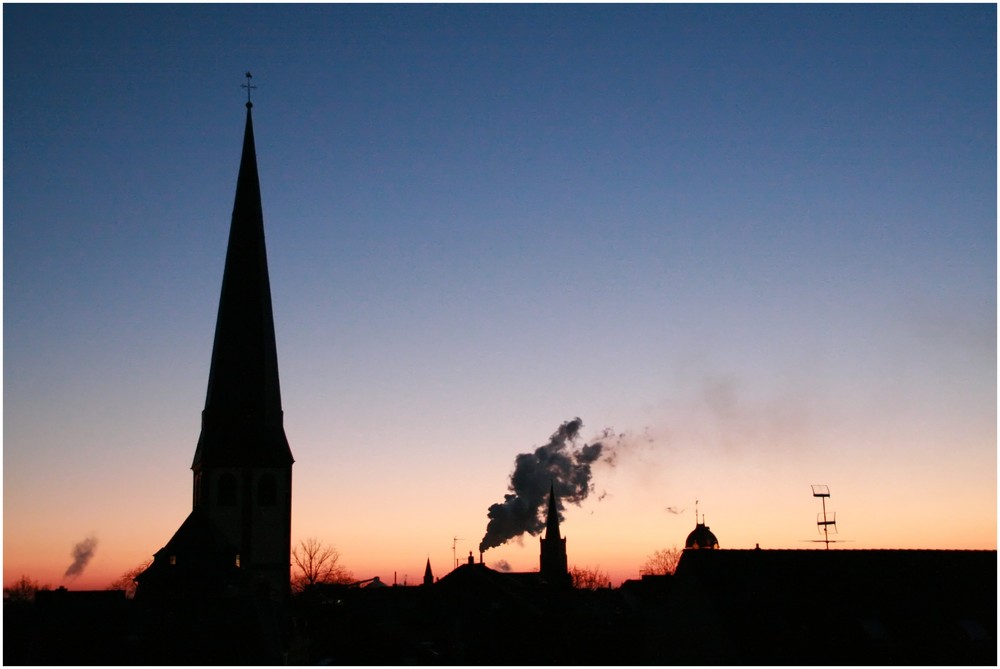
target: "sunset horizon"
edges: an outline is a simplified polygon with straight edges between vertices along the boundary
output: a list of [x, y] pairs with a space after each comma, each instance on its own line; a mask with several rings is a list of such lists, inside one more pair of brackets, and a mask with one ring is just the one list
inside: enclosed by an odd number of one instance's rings
[[[709, 526], [723, 549], [996, 551], [996, 6], [245, 6], [45, 6], [5, 4], [4, 209], [4, 587], [26, 577], [43, 587], [101, 591], [152, 558], [201, 506], [237, 527], [212, 488], [235, 466], [237, 396], [258, 381], [235, 351], [258, 312], [225, 320], [227, 252], [230, 231], [259, 169], [260, 263], [246, 303], [266, 293], [264, 340], [259, 402], [268, 439], [254, 468], [280, 473], [267, 505], [290, 495], [290, 546], [311, 538], [333, 548], [355, 580], [419, 586], [428, 561], [437, 579], [473, 558], [498, 571], [537, 572], [550, 489], [559, 496], [568, 567], [596, 570], [619, 588], [658, 550], [680, 548], [699, 522]], [[828, 485], [834, 544], [823, 545], [815, 484]]]
[[[562, 528], [568, 539], [569, 568], [591, 569], [606, 574], [614, 588], [626, 580], [642, 578], [642, 566], [658, 549], [684, 549], [684, 540], [695, 527], [695, 503], [700, 504], [699, 518], [705, 513], [705, 524], [720, 536], [720, 549], [824, 550], [823, 538], [815, 523], [821, 509], [807, 486], [798, 485], [795, 499], [788, 498], [795, 509], [794, 517], [778, 527], [799, 536], [784, 541], [763, 523], [760, 527], [728, 528], [724, 520], [731, 514], [717, 508], [708, 500], [694, 500], [684, 507], [662, 508], [661, 542], [643, 536], [642, 527], [612, 528], [592, 519], [606, 501], [596, 499], [605, 491], [595, 488], [581, 504], [565, 504]], [[438, 579], [471, 559], [499, 571], [538, 572], [538, 542], [543, 532], [519, 534], [501, 545], [479, 553], [479, 540], [460, 537], [461, 532], [446, 538], [445, 551], [438, 547], [410, 555], [392, 554], [392, 533], [370, 537], [376, 545], [384, 548], [385, 555], [377, 555], [365, 561], [344, 552], [333, 537], [318, 533], [293, 537], [293, 546], [311, 538], [337, 550], [340, 564], [359, 582], [378, 576], [383, 582], [401, 586], [418, 586], [428, 559]], [[79, 576], [62, 575], [74, 564], [73, 551], [79, 544], [66, 551], [66, 559], [31, 563], [49, 568], [7, 569], [5, 560], [5, 588], [25, 576], [43, 587], [76, 590], [102, 590], [111, 587], [127, 571], [150, 561], [160, 546], [151, 547], [147, 556], [130, 563], [108, 559], [98, 561], [100, 542], [96, 532], [79, 543], [95, 538], [92, 565], [89, 560]], [[850, 536], [848, 522], [842, 520], [864, 510], [844, 502], [834, 486], [830, 507], [844, 527], [831, 536], [830, 550], [996, 550], [995, 537], [986, 534], [980, 538], [963, 533], [961, 517], [949, 536], [942, 539], [907, 540], [906, 535], [888, 536], [884, 542], [862, 542]], [[579, 445], [604, 441], [638, 449], [651, 435], [598, 435], [591, 441], [580, 440]], [[175, 525], [161, 528], [165, 541], [187, 513], [180, 514]], [[598, 463], [595, 472], [614, 467]], [[622, 542], [631, 548], [615, 549]], [[529, 452], [542, 443], [523, 449]], [[711, 518], [723, 518], [722, 522], [713, 522]]]

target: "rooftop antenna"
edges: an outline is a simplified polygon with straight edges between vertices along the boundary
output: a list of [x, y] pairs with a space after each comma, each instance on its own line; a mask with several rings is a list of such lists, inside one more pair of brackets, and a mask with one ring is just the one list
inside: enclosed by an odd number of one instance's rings
[[463, 539], [456, 536], [453, 539], [453, 554], [454, 568], [457, 569], [458, 565], [456, 548], [458, 540], [462, 540]]
[[696, 526], [699, 522], [698, 519], [698, 501], [696, 498], [695, 505], [695, 514]]
[[831, 496], [828, 485], [811, 485], [813, 496], [821, 499], [822, 503], [822, 514], [817, 514], [817, 527], [822, 529], [824, 539], [822, 540], [828, 551], [830, 542], [828, 537], [829, 531], [831, 528], [834, 534], [837, 533], [835, 512], [831, 512], [829, 518], [825, 505], [825, 500]]
[[246, 105], [247, 109], [252, 108], [251, 95], [251, 90], [257, 88], [256, 86], [251, 84], [252, 75], [250, 71], [247, 71], [244, 76], [248, 79], [246, 84], [241, 85], [241, 87], [247, 89], [247, 101]]

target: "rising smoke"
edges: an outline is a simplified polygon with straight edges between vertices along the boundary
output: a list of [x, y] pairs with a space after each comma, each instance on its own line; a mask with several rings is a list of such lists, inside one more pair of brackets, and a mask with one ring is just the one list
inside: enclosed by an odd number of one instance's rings
[[591, 465], [600, 459], [610, 462], [613, 455], [603, 441], [586, 444], [577, 449], [575, 445], [582, 422], [578, 417], [562, 424], [546, 444], [537, 448], [533, 453], [523, 453], [516, 456], [515, 465], [504, 501], [490, 506], [487, 513], [489, 520], [486, 532], [479, 546], [480, 552], [498, 546], [526, 532], [537, 536], [545, 527], [545, 506], [551, 484], [560, 502], [569, 502], [579, 505], [593, 489]]
[[491, 565], [493, 569], [502, 572], [508, 572], [512, 571], [512, 567], [507, 560], [501, 559]]
[[64, 578], [75, 578], [81, 575], [96, 551], [97, 539], [91, 536], [76, 544], [72, 551], [73, 562], [65, 572]]

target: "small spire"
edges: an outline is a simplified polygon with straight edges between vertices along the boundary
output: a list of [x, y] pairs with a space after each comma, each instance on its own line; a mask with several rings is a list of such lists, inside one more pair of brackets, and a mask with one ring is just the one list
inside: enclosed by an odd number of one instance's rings
[[546, 531], [546, 539], [560, 538], [559, 522], [558, 505], [554, 488], [554, 481], [550, 483], [550, 494], [547, 514]]
[[256, 86], [251, 84], [252, 75], [250, 71], [247, 71], [244, 76], [248, 79], [246, 84], [241, 85], [241, 87], [247, 89], [247, 99], [246, 106], [248, 109], [252, 108], [251, 95], [251, 90], [257, 88]]
[[545, 537], [540, 539], [540, 571], [544, 580], [553, 585], [568, 585], [572, 582], [567, 568], [566, 539], [560, 536], [558, 504], [553, 480], [550, 484], [550, 492]]

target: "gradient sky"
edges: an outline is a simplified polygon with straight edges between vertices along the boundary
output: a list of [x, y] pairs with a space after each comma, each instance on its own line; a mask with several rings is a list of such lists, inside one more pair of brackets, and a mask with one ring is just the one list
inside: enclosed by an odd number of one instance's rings
[[[244, 123], [243, 71], [254, 73], [254, 114], [286, 430], [294, 454], [293, 541], [313, 536], [336, 546], [356, 577], [419, 581], [428, 556], [438, 577], [470, 550], [483, 538], [488, 505], [502, 500], [516, 455], [543, 444], [562, 422], [580, 416], [584, 444], [611, 428], [619, 457], [594, 468], [594, 493], [564, 514], [570, 564], [606, 570], [615, 582], [634, 576], [654, 549], [682, 545], [699, 508], [725, 548], [811, 548], [819, 505], [808, 486], [829, 484], [843, 548], [996, 549], [997, 200], [996, 5], [636, 6], [3, 5], [4, 583], [25, 574], [54, 586], [101, 587], [163, 546], [187, 515]], [[537, 569], [539, 540], [531, 536], [485, 554], [518, 570]], [[74, 544], [93, 536], [97, 550], [82, 577], [64, 580]]]

